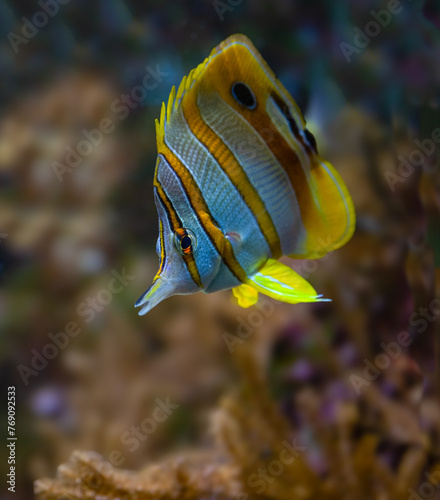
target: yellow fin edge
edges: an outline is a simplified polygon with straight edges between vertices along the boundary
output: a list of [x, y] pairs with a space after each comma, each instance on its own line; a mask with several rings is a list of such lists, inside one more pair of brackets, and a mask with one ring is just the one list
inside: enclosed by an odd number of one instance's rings
[[243, 307], [249, 307], [254, 297], [258, 298], [258, 293], [252, 292], [248, 288], [254, 288], [256, 292], [266, 295], [279, 301], [293, 304], [315, 302], [330, 301], [330, 299], [323, 298], [322, 295], [318, 295], [310, 283], [292, 269], [284, 264], [274, 259], [269, 259], [262, 269], [250, 277], [246, 283], [247, 287], [242, 289], [243, 285], [234, 289], [234, 294], [244, 305]]

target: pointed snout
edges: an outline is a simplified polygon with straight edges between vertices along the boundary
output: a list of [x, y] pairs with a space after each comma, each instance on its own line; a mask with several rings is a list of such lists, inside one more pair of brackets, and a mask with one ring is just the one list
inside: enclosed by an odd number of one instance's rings
[[158, 304], [162, 301], [174, 294], [175, 288], [171, 282], [158, 277], [153, 283], [136, 302], [135, 307], [142, 307], [138, 314], [141, 316], [146, 314]]

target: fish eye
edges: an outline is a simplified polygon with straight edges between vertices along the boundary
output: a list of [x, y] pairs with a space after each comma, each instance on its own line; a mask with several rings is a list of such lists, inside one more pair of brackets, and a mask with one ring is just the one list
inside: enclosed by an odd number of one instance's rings
[[235, 82], [232, 86], [231, 91], [233, 96], [238, 103], [249, 109], [254, 109], [257, 103], [255, 96], [251, 89], [243, 82]]
[[175, 231], [174, 240], [175, 246], [178, 252], [182, 255], [189, 255], [195, 252], [197, 245], [197, 240], [195, 236], [191, 230], [183, 228], [180, 228]]

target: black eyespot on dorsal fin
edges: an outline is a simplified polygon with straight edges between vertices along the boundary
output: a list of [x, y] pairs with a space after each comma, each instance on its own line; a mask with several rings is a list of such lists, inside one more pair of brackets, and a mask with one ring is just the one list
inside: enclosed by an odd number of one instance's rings
[[247, 84], [240, 82], [235, 82], [232, 86], [231, 91], [234, 98], [238, 103], [245, 107], [249, 109], [255, 109], [257, 102], [254, 94]]

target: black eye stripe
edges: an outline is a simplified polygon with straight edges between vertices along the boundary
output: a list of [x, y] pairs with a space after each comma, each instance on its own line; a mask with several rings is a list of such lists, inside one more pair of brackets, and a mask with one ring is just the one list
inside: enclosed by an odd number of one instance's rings
[[245, 83], [241, 82], [235, 82], [232, 86], [231, 91], [233, 96], [238, 103], [249, 109], [255, 109], [257, 103], [255, 96], [252, 91]]

